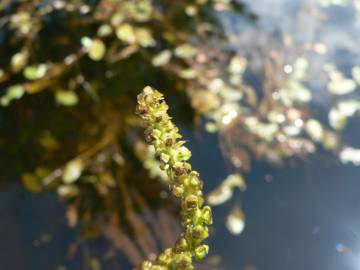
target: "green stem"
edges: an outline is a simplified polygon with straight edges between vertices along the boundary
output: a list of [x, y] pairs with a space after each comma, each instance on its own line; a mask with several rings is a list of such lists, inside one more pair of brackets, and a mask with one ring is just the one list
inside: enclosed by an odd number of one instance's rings
[[201, 242], [209, 236], [208, 225], [212, 224], [212, 219], [211, 208], [208, 206], [203, 206], [204, 200], [202, 193], [202, 188], [203, 184], [199, 178], [199, 173], [191, 169], [191, 165], [188, 162], [191, 156], [190, 150], [184, 146], [185, 141], [181, 140], [182, 136], [179, 134], [178, 129], [173, 123], [167, 112], [168, 106], [165, 102], [162, 94], [148, 86], [138, 96], [137, 114], [142, 118], [146, 125], [145, 137], [148, 143], [154, 146], [156, 153], [160, 160], [162, 170], [166, 171], [170, 179], [170, 189], [173, 195], [181, 200], [181, 210], [182, 224], [185, 230], [180, 236], [174, 248], [168, 248], [159, 255], [154, 262], [145, 261], [137, 268], [143, 270], [189, 270], [194, 269], [193, 262], [193, 258], [200, 260], [204, 258], [208, 252], [209, 247]]

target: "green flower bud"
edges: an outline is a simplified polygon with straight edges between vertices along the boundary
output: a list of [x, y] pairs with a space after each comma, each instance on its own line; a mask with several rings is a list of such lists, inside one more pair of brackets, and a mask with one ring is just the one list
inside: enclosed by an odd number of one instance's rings
[[194, 195], [188, 195], [185, 199], [185, 206], [186, 210], [191, 211], [195, 210], [196, 208], [197, 210], [198, 204], [198, 197]]
[[186, 174], [187, 171], [183, 162], [175, 162], [175, 164], [173, 166], [174, 171], [176, 176], [180, 176]]
[[186, 239], [182, 237], [176, 242], [175, 248], [176, 252], [180, 253], [185, 251], [188, 250], [189, 245], [188, 244]]
[[174, 140], [171, 138], [166, 138], [165, 140], [165, 144], [167, 147], [171, 147], [174, 143]]
[[160, 156], [160, 161], [164, 163], [168, 163], [170, 159], [170, 156], [164, 153], [161, 153]]
[[178, 155], [180, 159], [186, 161], [190, 159], [191, 155], [192, 155], [190, 150], [186, 147], [185, 146], [181, 146], [179, 150], [179, 151]]
[[208, 254], [209, 250], [209, 249], [208, 245], [201, 245], [196, 248], [195, 249], [194, 251], [195, 259], [199, 261], [200, 260], [201, 260]]
[[146, 261], [146, 260], [141, 264], [140, 269], [143, 270], [151, 270], [152, 264], [150, 261]]
[[191, 253], [189, 252], [183, 252], [183, 253], [175, 255], [175, 263], [177, 267], [177, 269], [184, 270], [192, 270], [193, 268], [192, 264], [192, 260]]
[[212, 218], [212, 212], [210, 207], [208, 206], [206, 206], [202, 208], [201, 213], [202, 211], [201, 216], [201, 218], [204, 223], [208, 225], [211, 225], [213, 221]]
[[209, 235], [208, 228], [204, 226], [200, 225], [196, 225], [191, 231], [190, 229], [191, 234], [191, 238], [195, 240], [195, 242], [199, 243], [200, 242], [206, 239]]
[[172, 255], [173, 257], [172, 251], [173, 250], [169, 248], [167, 249], [159, 255], [157, 259], [157, 263], [161, 265], [165, 265], [166, 266], [171, 264], [172, 260]]
[[172, 190], [173, 195], [176, 197], [180, 198], [184, 193], [184, 189], [183, 185], [177, 185], [179, 186], [174, 186]]
[[187, 183], [186, 185], [193, 189], [202, 189], [202, 183], [197, 177], [191, 176], [188, 179]]
[[136, 109], [136, 113], [140, 115], [143, 115], [147, 113], [148, 111], [148, 107], [142, 104], [139, 104]]

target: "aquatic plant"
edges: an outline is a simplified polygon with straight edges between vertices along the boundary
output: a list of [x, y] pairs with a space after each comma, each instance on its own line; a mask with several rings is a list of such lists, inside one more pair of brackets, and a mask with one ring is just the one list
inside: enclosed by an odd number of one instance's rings
[[160, 270], [171, 269], [188, 270], [193, 269], [193, 257], [197, 260], [203, 259], [208, 253], [208, 246], [202, 243], [209, 235], [208, 225], [212, 224], [212, 219], [211, 208], [208, 206], [203, 206], [204, 200], [202, 193], [202, 183], [199, 177], [199, 173], [193, 170], [189, 162], [191, 155], [191, 151], [184, 146], [185, 141], [181, 140], [182, 136], [179, 134], [178, 129], [173, 123], [167, 112], [168, 106], [165, 102], [162, 94], [150, 87], [146, 87], [138, 97], [137, 114], [142, 118], [146, 125], [146, 129], [145, 134], [147, 142], [154, 146], [157, 155], [161, 163], [161, 168], [166, 171], [169, 178], [169, 186], [173, 195], [181, 200], [181, 210], [182, 224], [185, 228], [185, 232], [181, 234], [174, 248], [167, 249], [156, 258], [155, 262], [144, 261], [138, 269], [147, 270]]

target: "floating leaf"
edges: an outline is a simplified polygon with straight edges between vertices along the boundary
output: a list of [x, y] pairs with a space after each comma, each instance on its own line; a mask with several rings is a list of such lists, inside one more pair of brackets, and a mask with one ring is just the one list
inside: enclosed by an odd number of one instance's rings
[[195, 91], [191, 97], [191, 103], [193, 107], [194, 108], [199, 112], [203, 113], [207, 113], [219, 107], [221, 103], [221, 101], [219, 98], [219, 96], [212, 92], [205, 90], [197, 90], [199, 91]]
[[231, 199], [233, 193], [231, 188], [221, 185], [215, 189], [208, 194], [207, 200], [209, 204], [213, 206], [222, 204]]
[[351, 93], [356, 89], [356, 84], [354, 80], [350, 79], [343, 78], [341, 79], [333, 80], [328, 83], [328, 90], [332, 93], [336, 95], [343, 95]]
[[246, 58], [238, 56], [235, 56], [231, 59], [230, 64], [228, 69], [230, 73], [235, 74], [242, 74], [245, 70], [247, 66], [247, 62]]
[[32, 26], [31, 16], [30, 16], [29, 12], [25, 11], [21, 11], [11, 16], [10, 23], [11, 23], [11, 27], [17, 29], [23, 34], [27, 34], [29, 33]]
[[194, 15], [198, 14], [198, 9], [196, 5], [187, 5], [185, 9], [185, 13], [189, 16], [196, 16]]
[[352, 76], [355, 82], [359, 85], [360, 85], [360, 66], [354, 66], [352, 69]]
[[0, 102], [1, 106], [8, 106], [12, 100], [19, 99], [22, 97], [25, 91], [24, 87], [22, 85], [18, 84], [11, 86], [7, 89], [6, 95], [5, 95], [0, 98]]
[[99, 39], [93, 39], [89, 48], [88, 53], [89, 56], [92, 60], [97, 61], [101, 60], [104, 56], [106, 52], [106, 47], [103, 41]]
[[291, 100], [306, 103], [310, 101], [311, 101], [312, 97], [311, 91], [298, 81], [294, 80], [290, 80], [288, 83], [288, 89], [284, 91], [288, 92], [287, 93], [287, 95]]
[[143, 28], [136, 28], [135, 31], [135, 36], [138, 43], [143, 47], [150, 47], [155, 46], [156, 42], [153, 37], [152, 34], [149, 29], [145, 28], [141, 27]]
[[324, 136], [324, 131], [323, 127], [319, 121], [315, 119], [310, 119], [306, 122], [305, 129], [306, 131], [313, 140], [317, 142], [322, 141], [322, 140]]
[[130, 24], [126, 23], [127, 24], [122, 24], [116, 28], [116, 34], [118, 38], [119, 39], [127, 43], [132, 44], [136, 42], [136, 37], [134, 28]]
[[345, 147], [340, 153], [340, 159], [343, 164], [352, 163], [356, 166], [360, 166], [360, 149], [358, 149], [350, 147]]
[[324, 135], [323, 142], [322, 142], [325, 149], [330, 150], [334, 150], [338, 147], [339, 143], [338, 136], [335, 134], [331, 132], [325, 132]]
[[63, 178], [64, 183], [69, 184], [74, 182], [80, 177], [84, 167], [83, 161], [79, 159], [75, 159], [67, 163], [64, 169], [62, 178]]
[[196, 55], [197, 53], [197, 49], [191, 45], [189, 44], [184, 44], [177, 47], [176, 47], [174, 52], [177, 57], [185, 59], [188, 58], [190, 58]]
[[342, 114], [347, 117], [351, 117], [355, 115], [356, 112], [360, 110], [360, 101], [352, 99], [353, 100], [344, 100], [340, 101], [337, 105], [337, 107], [341, 114]]
[[329, 113], [328, 119], [329, 117], [329, 123], [331, 127], [337, 130], [341, 130], [341, 129], [345, 128], [345, 127], [347, 123], [347, 117], [343, 114], [341, 112], [338, 108], [332, 108]]
[[11, 101], [10, 100], [7, 96], [2, 96], [0, 99], [0, 105], [6, 107], [4, 106], [8, 106], [9, 105]]
[[26, 189], [27, 189], [32, 192], [37, 193], [41, 192], [43, 190], [43, 186], [39, 178], [37, 177], [33, 174], [29, 173], [26, 173], [22, 175], [22, 182]]
[[57, 188], [57, 192], [59, 196], [67, 198], [71, 198], [77, 196], [80, 192], [79, 188], [77, 186], [73, 185], [62, 185]]
[[100, 37], [104, 37], [109, 36], [112, 32], [113, 31], [110, 25], [106, 24], [104, 24], [100, 26], [97, 32]]
[[155, 66], [161, 66], [165, 65], [170, 61], [171, 57], [172, 54], [170, 50], [165, 50], [155, 55], [152, 60], [152, 64]]
[[344, 128], [346, 126], [347, 122], [347, 118], [354, 116], [356, 112], [360, 111], [360, 101], [356, 100], [343, 100], [338, 103], [336, 107], [332, 108], [329, 113], [329, 122], [332, 127], [339, 130]]
[[301, 57], [297, 59], [294, 64], [294, 69], [292, 74], [292, 78], [296, 80], [302, 80], [305, 78], [307, 71], [309, 67], [309, 63], [308, 63], [307, 59]]
[[77, 94], [73, 91], [65, 90], [58, 90], [57, 92], [56, 90], [55, 98], [57, 103], [66, 106], [73, 106], [77, 104], [78, 102], [78, 98]]
[[59, 143], [56, 139], [51, 133], [47, 132], [44, 132], [39, 138], [39, 144], [43, 147], [48, 150], [55, 150], [59, 148]]
[[22, 51], [17, 53], [12, 56], [10, 64], [11, 64], [11, 68], [13, 72], [18, 72], [23, 69], [26, 65], [28, 60], [28, 53], [24, 51]]
[[197, 75], [197, 71], [194, 69], [188, 68], [190, 69], [186, 69], [180, 70], [178, 74], [181, 78], [186, 79], [194, 79]]
[[228, 187], [232, 189], [236, 187], [240, 189], [241, 191], [245, 191], [247, 188], [246, 183], [242, 175], [240, 174], [231, 174], [223, 181], [223, 185]]
[[30, 80], [37, 80], [41, 78], [46, 74], [47, 70], [47, 65], [45, 64], [41, 64], [37, 65], [34, 65], [26, 67], [23, 72], [24, 77]]
[[7, 97], [11, 100], [16, 99], [20, 99], [23, 95], [25, 91], [24, 87], [21, 85], [12, 85], [14, 86], [10, 86], [7, 90]]
[[333, 5], [344, 6], [346, 6], [347, 2], [347, 0], [320, 0], [320, 2], [321, 6], [326, 7]]
[[119, 12], [117, 12], [113, 14], [110, 19], [111, 24], [116, 27], [117, 26], [121, 24], [124, 20], [124, 14]]
[[135, 5], [132, 6], [134, 6], [133, 15], [134, 19], [139, 22], [145, 22], [152, 18], [151, 17], [153, 11], [153, 7], [150, 1], [146, 0], [141, 0], [143, 1], [137, 1]]
[[245, 227], [245, 216], [242, 210], [239, 205], [235, 205], [232, 209], [228, 215], [226, 219], [226, 226], [230, 233], [235, 234], [233, 235], [238, 235], [242, 233]]
[[86, 37], [82, 37], [81, 40], [81, 44], [82, 44], [84, 48], [88, 49], [91, 45], [92, 43], [92, 39], [88, 37], [84, 36]]

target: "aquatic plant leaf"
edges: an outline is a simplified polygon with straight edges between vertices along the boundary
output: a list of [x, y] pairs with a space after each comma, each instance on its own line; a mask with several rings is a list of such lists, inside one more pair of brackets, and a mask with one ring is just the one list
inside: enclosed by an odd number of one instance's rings
[[24, 77], [30, 80], [37, 80], [41, 78], [46, 74], [47, 70], [47, 65], [45, 64], [41, 64], [37, 65], [28, 66], [23, 70]]
[[324, 137], [324, 130], [322, 125], [319, 120], [314, 119], [310, 119], [306, 122], [305, 127], [305, 129], [306, 131], [313, 140], [317, 142], [322, 141]]
[[10, 62], [11, 68], [13, 72], [18, 72], [23, 69], [26, 65], [28, 60], [28, 54], [26, 51], [22, 51], [13, 55]]
[[43, 186], [40, 180], [36, 175], [30, 173], [26, 173], [22, 175], [22, 182], [26, 189], [30, 191], [31, 192], [38, 193], [42, 191], [43, 190]]
[[231, 188], [221, 185], [220, 186], [216, 188], [208, 194], [207, 199], [208, 203], [213, 206], [219, 205], [224, 203], [228, 201], [232, 198], [233, 192]]
[[191, 45], [189, 44], [184, 44], [175, 48], [174, 55], [180, 58], [181, 58], [185, 59], [190, 58], [196, 55], [197, 53], [197, 49]]
[[82, 172], [84, 168], [84, 164], [82, 160], [80, 159], [76, 159], [72, 160], [65, 165], [62, 178], [64, 182], [64, 183], [69, 184], [74, 182], [80, 177]]
[[237, 174], [231, 174], [227, 176], [227, 178], [223, 180], [223, 185], [233, 189], [233, 188], [237, 187], [238, 188], [242, 191], [244, 191], [248, 188], [247, 187], [244, 177], [240, 174], [236, 173]]
[[345, 164], [350, 163], [354, 164], [356, 166], [360, 166], [360, 149], [358, 149], [350, 147], [345, 147], [340, 153], [339, 158], [340, 156], [340, 161]]
[[59, 104], [66, 106], [73, 106], [77, 104], [78, 102], [78, 98], [77, 94], [73, 91], [67, 90], [58, 90], [55, 95], [56, 101]]
[[116, 29], [116, 35], [118, 38], [118, 39], [127, 43], [132, 44], [136, 42], [136, 36], [134, 28], [131, 24], [126, 23], [119, 25]]
[[193, 107], [194, 108], [198, 111], [202, 113], [207, 113], [218, 108], [220, 106], [221, 102], [219, 98], [219, 96], [212, 92], [205, 90], [196, 90], [191, 97], [191, 103]]
[[228, 69], [228, 71], [233, 74], [242, 74], [245, 70], [247, 66], [247, 62], [246, 58], [239, 56], [234, 56], [231, 60]]
[[7, 94], [6, 94], [8, 98], [13, 99], [19, 99], [24, 95], [25, 91], [24, 87], [21, 85], [17, 85], [19, 84], [11, 86], [7, 89]]
[[360, 85], [360, 66], [354, 66], [352, 69], [352, 76], [355, 82], [359, 85]]
[[340, 101], [337, 105], [330, 110], [329, 115], [329, 122], [331, 126], [335, 129], [340, 130], [344, 128], [346, 126], [348, 118], [354, 116], [359, 110], [360, 112], [360, 101], [352, 99], [350, 100], [344, 100]]
[[113, 30], [111, 26], [108, 24], [104, 24], [100, 26], [97, 32], [100, 37], [106, 37], [112, 34]]
[[161, 66], [165, 65], [170, 61], [172, 54], [170, 50], [164, 50], [154, 56], [152, 60], [152, 64], [155, 66]]
[[236, 204], [229, 213], [226, 218], [226, 226], [230, 233], [235, 234], [233, 235], [238, 235], [242, 233], [245, 227], [245, 216], [242, 210], [239, 205]]
[[328, 7], [332, 5], [345, 6], [346, 6], [347, 2], [347, 0], [319, 0], [320, 4], [324, 7]]
[[197, 75], [197, 71], [194, 69], [190, 68], [188, 69], [184, 69], [179, 71], [178, 74], [181, 78], [186, 79], [194, 79]]
[[140, 28], [136, 28], [135, 31], [135, 36], [136, 40], [140, 45], [141, 46], [146, 48], [147, 47], [151, 47], [156, 45], [156, 42], [152, 35], [151, 31], [147, 28], [142, 27]]
[[72, 198], [78, 196], [80, 192], [79, 188], [75, 185], [71, 185], [72, 184], [68, 185], [61, 185], [57, 188], [57, 192], [59, 196], [66, 198]]
[[17, 85], [13, 85], [8, 88], [5, 95], [1, 97], [0, 98], [0, 105], [3, 106], [8, 106], [12, 100], [20, 99], [24, 94], [25, 92], [25, 90], [23, 86], [19, 84], [15, 84]]
[[349, 94], [356, 90], [356, 83], [351, 79], [341, 78], [343, 79], [333, 80], [328, 83], [328, 89], [332, 94], [339, 95], [344, 95]]
[[312, 97], [311, 91], [301, 83], [299, 81], [295, 80], [290, 80], [288, 83], [288, 89], [284, 90], [286, 91], [288, 96], [291, 100], [300, 102], [305, 103], [311, 101]]
[[123, 13], [119, 12], [115, 12], [111, 17], [110, 20], [111, 24], [116, 27], [118, 26], [124, 21], [125, 17]]
[[296, 59], [293, 69], [292, 78], [296, 80], [303, 80], [305, 77], [307, 73], [309, 66], [308, 60], [304, 58], [300, 57], [301, 58]]
[[331, 127], [337, 130], [341, 130], [341, 129], [345, 128], [345, 127], [347, 123], [347, 117], [337, 108], [332, 108], [329, 113], [328, 119], [329, 117], [329, 123]]
[[145, 22], [150, 20], [152, 16], [153, 8], [151, 1], [147, 0], [143, 0], [141, 1], [137, 1], [135, 5], [134, 3], [133, 15], [134, 19], [139, 22]]
[[99, 39], [93, 39], [88, 49], [88, 54], [91, 59], [95, 61], [98, 61], [102, 59], [105, 55], [106, 51], [106, 47], [103, 41]]

